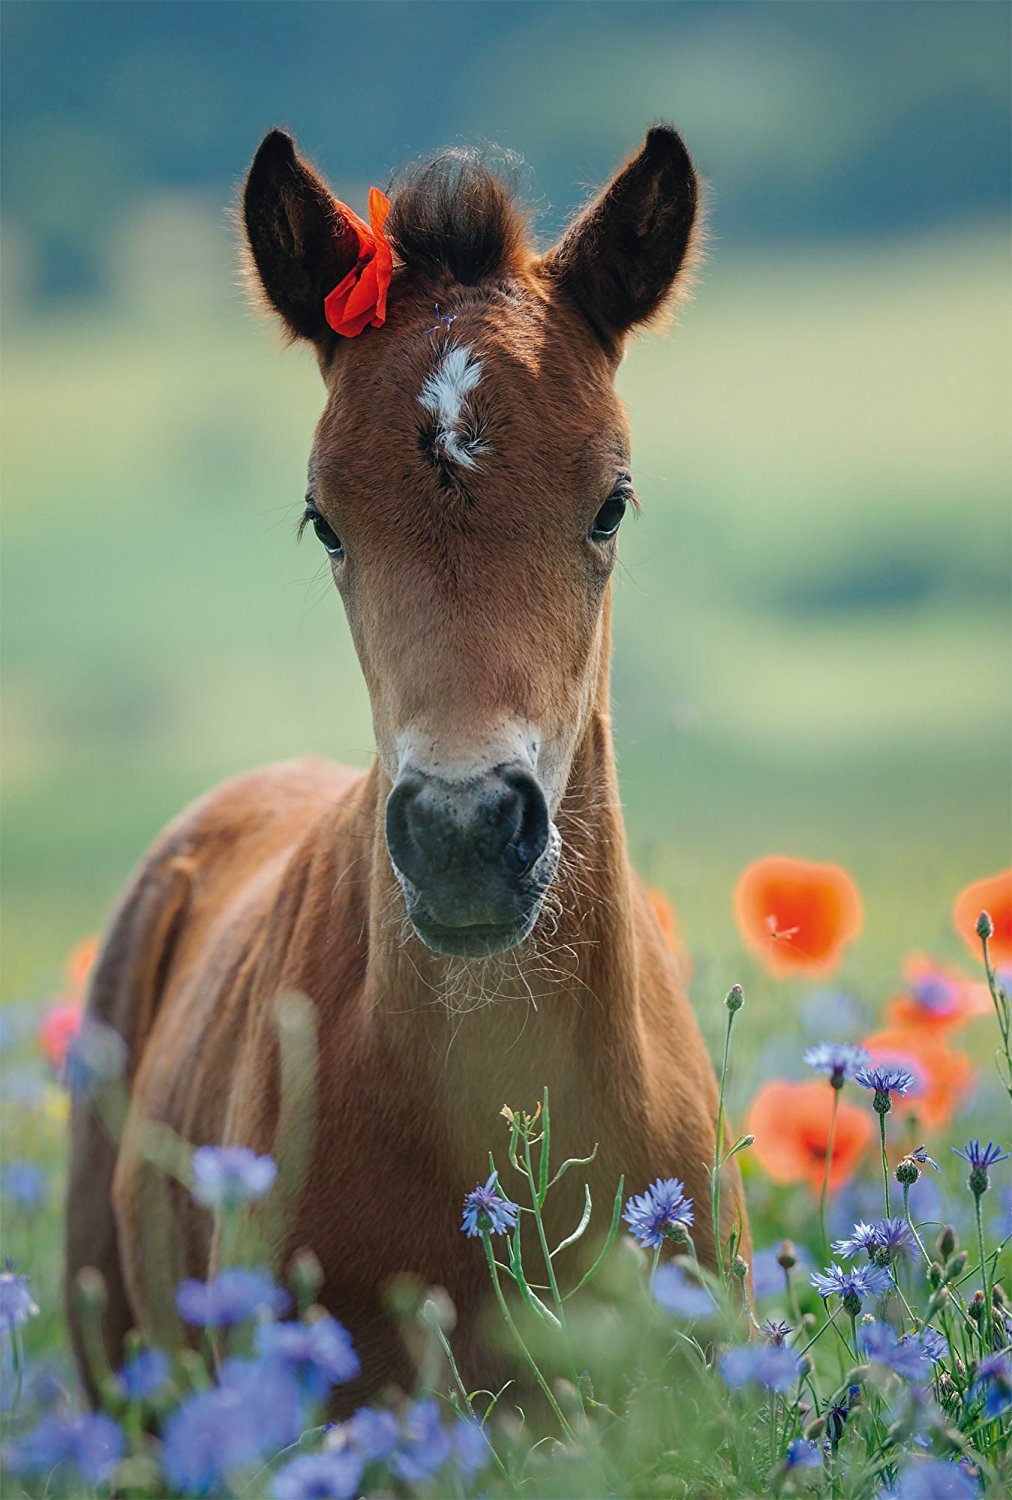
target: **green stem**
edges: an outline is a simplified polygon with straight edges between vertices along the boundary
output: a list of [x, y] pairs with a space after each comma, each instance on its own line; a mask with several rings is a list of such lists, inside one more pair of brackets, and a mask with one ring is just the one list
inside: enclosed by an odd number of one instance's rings
[[826, 1229], [826, 1210], [835, 1137], [835, 1132], [840, 1094], [840, 1090], [834, 1087], [832, 1109], [826, 1149], [826, 1155], [819, 1207], [820, 1227], [824, 1261], [829, 1262], [829, 1244]]
[[711, 1182], [712, 1223], [717, 1271], [722, 1281], [724, 1272], [720, 1225], [720, 1178], [725, 1130], [724, 1101], [731, 1032], [736, 1011], [729, 1009], [724, 1044], [722, 1065], [720, 1074], [716, 1133]]
[[889, 1170], [886, 1146], [886, 1113], [879, 1111], [881, 1154], [883, 1175], [885, 1211], [886, 1218], [891, 1217], [889, 1181]]
[[545, 1183], [545, 1194], [547, 1190], [547, 1158], [549, 1117], [546, 1089], [544, 1108], [545, 1135], [543, 1136], [540, 1181], [534, 1172], [529, 1135], [524, 1134], [524, 1158], [538, 1238], [547, 1272], [550, 1289], [562, 1330], [571, 1379], [582, 1411], [586, 1415], [575, 1359], [571, 1345], [565, 1312], [546, 1235], [541, 1209], [544, 1194], [541, 1190], [541, 1183]]
[[989, 1281], [987, 1260], [985, 1252], [981, 1207], [981, 1194], [975, 1194], [975, 1212], [982, 1287], [984, 1298], [984, 1326], [986, 1330], [986, 1353], [990, 1354], [994, 1352], [993, 1313]]
[[499, 1279], [497, 1267], [488, 1231], [482, 1231], [481, 1236], [497, 1302], [502, 1315], [529, 1367], [554, 1412], [564, 1436], [568, 1441], [575, 1442], [575, 1435], [542, 1373], [515, 1323], [504, 1296]]

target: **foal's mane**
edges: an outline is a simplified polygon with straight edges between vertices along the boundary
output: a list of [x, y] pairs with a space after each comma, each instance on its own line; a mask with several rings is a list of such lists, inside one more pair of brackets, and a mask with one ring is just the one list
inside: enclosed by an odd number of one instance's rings
[[[399, 174], [394, 181], [387, 231], [409, 271], [431, 275], [447, 275], [467, 286], [514, 269], [522, 262], [528, 251], [527, 214], [516, 199], [516, 187], [493, 169], [478, 149], [456, 147]], [[516, 159], [500, 153], [510, 176], [515, 175]]]

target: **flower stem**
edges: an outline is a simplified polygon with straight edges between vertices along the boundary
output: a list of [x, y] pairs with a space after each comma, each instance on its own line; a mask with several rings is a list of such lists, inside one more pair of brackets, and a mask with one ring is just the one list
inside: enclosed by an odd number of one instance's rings
[[889, 1180], [889, 1167], [886, 1146], [886, 1116], [884, 1112], [879, 1112], [880, 1131], [881, 1153], [883, 1176], [885, 1211], [885, 1217], [891, 1217]]
[[481, 1236], [488, 1266], [499, 1309], [518, 1346], [555, 1415], [565, 1438], [570, 1441], [575, 1441], [575, 1436], [555, 1397], [515, 1323], [504, 1296], [499, 1279], [498, 1271], [488, 1231], [482, 1231]]
[[986, 1330], [986, 1354], [994, 1353], [993, 1314], [983, 1231], [981, 1207], [981, 1194], [974, 1193], [975, 1213], [982, 1288], [984, 1296], [984, 1314], [983, 1325]]
[[834, 1087], [832, 1107], [826, 1150], [826, 1154], [819, 1206], [820, 1226], [824, 1260], [829, 1261], [829, 1245], [826, 1227], [826, 1210], [835, 1137], [835, 1132], [840, 1094], [840, 1090]]
[[731, 1032], [736, 1009], [729, 1008], [724, 1044], [722, 1065], [720, 1074], [717, 1119], [713, 1163], [711, 1174], [711, 1193], [712, 1223], [716, 1264], [719, 1277], [723, 1280], [724, 1272], [720, 1224], [720, 1179], [725, 1131], [724, 1097], [728, 1064]]

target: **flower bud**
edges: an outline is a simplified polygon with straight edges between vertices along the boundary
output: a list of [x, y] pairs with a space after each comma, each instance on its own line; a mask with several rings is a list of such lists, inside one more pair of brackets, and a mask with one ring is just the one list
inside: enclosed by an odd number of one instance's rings
[[293, 1258], [290, 1269], [291, 1284], [300, 1305], [315, 1303], [324, 1278], [322, 1267], [314, 1252], [307, 1248], [302, 1248]]
[[919, 1180], [920, 1174], [918, 1165], [911, 1159], [905, 1157], [898, 1164], [895, 1171], [895, 1178], [901, 1185], [911, 1185]]
[[982, 910], [975, 925], [976, 932], [980, 938], [985, 940], [990, 939], [993, 934], [994, 928], [993, 922], [990, 915], [986, 910]]
[[826, 1421], [824, 1417], [819, 1416], [810, 1423], [804, 1431], [804, 1435], [808, 1440], [817, 1442], [825, 1434], [826, 1428]]
[[814, 1368], [814, 1361], [809, 1354], [800, 1355], [798, 1368], [800, 1377], [804, 1377], [812, 1372]]
[[974, 1294], [969, 1303], [967, 1309], [968, 1314], [973, 1321], [980, 1325], [982, 1321], [984, 1314], [985, 1301], [983, 1292], [978, 1289]]
[[728, 992], [725, 998], [725, 1006], [732, 1014], [738, 1011], [744, 1005], [744, 995], [743, 990], [740, 984], [734, 984]]
[[937, 1244], [938, 1252], [941, 1260], [948, 1260], [954, 1252], [957, 1242], [955, 1232], [952, 1226], [945, 1226], [941, 1232]]
[[1007, 1298], [999, 1282], [995, 1282], [992, 1288], [992, 1300], [995, 1306], [999, 1307], [1003, 1307], [1007, 1306]]
[[797, 1264], [797, 1257], [796, 1248], [791, 1240], [784, 1240], [777, 1250], [776, 1259], [781, 1268], [788, 1272]]
[[945, 1281], [950, 1282], [958, 1278], [965, 1269], [968, 1259], [968, 1253], [965, 1249], [952, 1256], [945, 1268]]
[[730, 1268], [731, 1274], [738, 1280], [743, 1282], [747, 1276], [749, 1271], [748, 1263], [739, 1255], [735, 1255]]
[[936, 1290], [941, 1284], [943, 1276], [942, 1268], [937, 1261], [932, 1261], [929, 1266], [927, 1273], [927, 1277], [930, 1285]]
[[943, 1285], [934, 1294], [929, 1302], [927, 1310], [927, 1316], [929, 1319], [937, 1314], [940, 1310], [946, 1306], [950, 1299], [948, 1288]]

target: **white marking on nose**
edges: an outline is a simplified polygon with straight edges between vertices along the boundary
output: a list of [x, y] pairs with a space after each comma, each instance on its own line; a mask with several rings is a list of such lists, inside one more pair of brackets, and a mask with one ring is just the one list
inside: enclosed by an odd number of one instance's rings
[[484, 450], [485, 445], [475, 436], [468, 436], [467, 399], [479, 382], [482, 372], [482, 363], [474, 358], [471, 349], [466, 346], [451, 345], [446, 350], [437, 369], [427, 376], [418, 400], [434, 417], [437, 423], [435, 443], [444, 458], [469, 469], [476, 468], [474, 455]]

